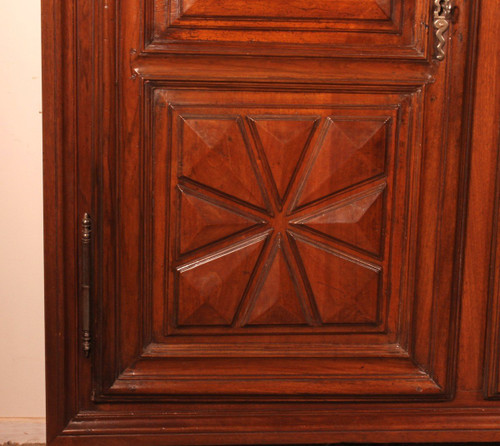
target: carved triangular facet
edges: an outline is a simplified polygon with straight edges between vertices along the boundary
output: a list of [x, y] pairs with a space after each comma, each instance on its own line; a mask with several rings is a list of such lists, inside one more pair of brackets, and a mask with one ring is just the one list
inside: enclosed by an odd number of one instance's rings
[[210, 244], [245, 230], [257, 224], [264, 224], [262, 220], [242, 213], [236, 209], [232, 210], [218, 202], [190, 194], [184, 188], [179, 188], [180, 202], [180, 224], [179, 245], [181, 254], [191, 251]]
[[266, 160], [273, 177], [274, 181], [281, 202], [282, 201], [289, 187], [293, 175], [300, 161], [314, 130], [317, 118], [313, 117], [309, 118], [297, 118], [289, 117], [281, 119], [277, 118], [269, 119], [259, 117], [249, 120], [255, 129]]
[[387, 122], [382, 120], [334, 120], [329, 117], [326, 132], [323, 139], [319, 143], [313, 164], [308, 174], [297, 204], [300, 206], [331, 195], [341, 190], [384, 173], [385, 167], [385, 158], [387, 134]]
[[182, 117], [181, 156], [180, 163], [182, 175], [204, 185], [228, 195], [261, 207], [265, 207], [264, 201], [257, 177], [255, 167], [251, 160], [250, 150], [243, 134], [244, 130], [239, 118], [198, 118]]
[[228, 315], [221, 314], [214, 308], [208, 303], [204, 303], [193, 312], [192, 314], [180, 321], [180, 325], [227, 325], [230, 323]]
[[264, 243], [264, 239], [260, 238], [249, 245], [242, 244], [229, 250], [217, 253], [206, 259], [197, 262], [192, 267], [180, 268], [178, 275], [178, 286], [177, 321], [179, 326], [216, 325], [231, 325], [238, 305], [245, 293], [247, 286]]
[[194, 15], [192, 14], [196, 12], [192, 10], [195, 5], [195, 4], [199, 2], [199, 0], [181, 0], [181, 15], [187, 16]]
[[384, 14], [387, 18], [391, 18], [391, 16], [392, 4], [393, 0], [375, 0], [375, 2], [379, 8]]
[[264, 276], [263, 282], [256, 293], [258, 293], [247, 323], [249, 325], [288, 325], [307, 324], [303, 311], [301, 300], [297, 284], [290, 266], [289, 260], [282, 248], [281, 242], [278, 240], [277, 244], [274, 248], [269, 260], [270, 266]]
[[326, 324], [363, 324], [376, 322], [379, 297], [379, 288], [380, 272], [379, 268], [368, 264], [362, 261], [342, 255], [321, 245], [297, 239], [297, 245], [306, 273], [322, 322]]
[[375, 255], [380, 255], [382, 249], [383, 201], [383, 189], [379, 188], [377, 190], [341, 202], [319, 212], [315, 215], [303, 218], [293, 224], [302, 225]]

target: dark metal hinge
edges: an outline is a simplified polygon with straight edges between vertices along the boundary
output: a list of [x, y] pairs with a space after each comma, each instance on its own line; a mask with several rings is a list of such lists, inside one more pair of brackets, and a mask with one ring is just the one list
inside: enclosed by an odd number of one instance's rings
[[89, 357], [91, 346], [90, 319], [90, 302], [91, 280], [91, 257], [90, 253], [91, 249], [92, 221], [89, 214], [85, 213], [82, 219], [81, 228], [81, 277], [80, 281], [81, 301], [81, 306], [82, 316], [81, 320], [82, 338], [82, 348], [86, 357]]

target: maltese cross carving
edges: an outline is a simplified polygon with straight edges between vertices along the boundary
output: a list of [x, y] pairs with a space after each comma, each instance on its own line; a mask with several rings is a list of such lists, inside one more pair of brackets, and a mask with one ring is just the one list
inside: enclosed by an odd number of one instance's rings
[[[176, 235], [179, 264], [176, 268], [177, 291], [176, 322], [178, 326], [225, 326], [251, 329], [258, 326], [279, 326], [316, 327], [328, 324], [376, 324], [378, 316], [378, 298], [382, 271], [380, 260], [383, 256], [386, 191], [386, 148], [390, 118], [296, 116], [292, 115], [230, 116], [193, 116], [179, 117], [180, 135], [179, 183], [177, 187], [178, 218]], [[186, 255], [190, 261], [181, 262]]]

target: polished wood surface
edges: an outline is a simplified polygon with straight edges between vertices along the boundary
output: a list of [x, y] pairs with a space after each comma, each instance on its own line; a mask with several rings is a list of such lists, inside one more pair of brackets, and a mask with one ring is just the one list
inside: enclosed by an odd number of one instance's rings
[[282, 0], [270, 2], [259, 0], [248, 1], [240, 0], [147, 0], [145, 4], [146, 19], [145, 50], [153, 52], [212, 53], [295, 55], [366, 55], [386, 57], [388, 50], [399, 58], [424, 58], [427, 50], [425, 19], [429, 10], [424, 3], [414, 0], [358, 0], [354, 2], [345, 0], [327, 2], [316, 0], [308, 2], [307, 7], [299, 0]]
[[[456, 1], [443, 61], [436, 60], [431, 1], [371, 0], [318, 2], [179, 0], [98, 0], [87, 2], [44, 0], [44, 122], [48, 441], [56, 445], [272, 444], [389, 441], [500, 441], [498, 332], [500, 325], [497, 270], [498, 182], [498, 12], [489, 13], [479, 2]], [[78, 291], [85, 265], [91, 269], [90, 358], [81, 347], [85, 295]], [[91, 257], [80, 244], [82, 219], [87, 212], [91, 219]]]

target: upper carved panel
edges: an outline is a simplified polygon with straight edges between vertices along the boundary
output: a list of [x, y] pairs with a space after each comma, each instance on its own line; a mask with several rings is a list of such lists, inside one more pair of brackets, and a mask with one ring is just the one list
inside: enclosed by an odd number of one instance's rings
[[331, 19], [345, 19], [358, 20], [362, 19], [373, 20], [390, 20], [394, 10], [394, 0], [368, 0], [358, 1], [359, 5], [351, 0], [330, 1], [320, 0], [311, 0], [305, 8], [302, 0], [276, 0], [272, 2], [261, 0], [172, 0], [170, 8], [170, 12], [173, 20], [190, 17], [225, 17], [236, 18], [247, 17], [253, 19], [263, 18], [312, 19], [320, 20]]
[[313, 0], [306, 3], [298, 0], [275, 0], [271, 2], [263, 0], [148, 0], [147, 29], [151, 31], [147, 43], [148, 50], [155, 51], [220, 52], [245, 53], [281, 53], [296, 54], [301, 51], [306, 55], [312, 55], [316, 52], [338, 54], [394, 56], [399, 57], [421, 57], [425, 51], [425, 26], [428, 12], [425, 3], [412, 0]]

